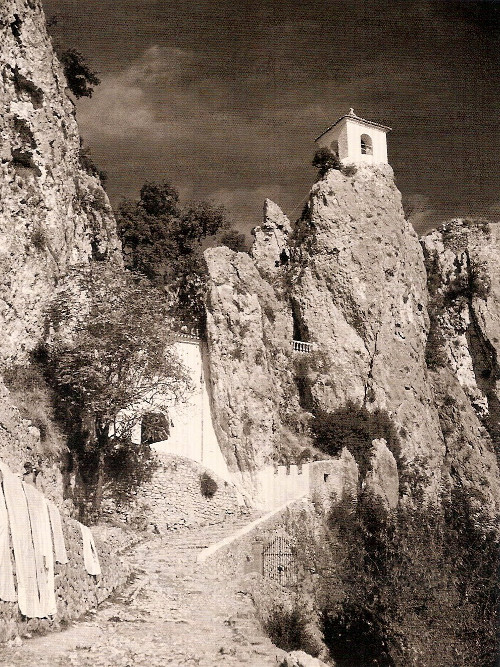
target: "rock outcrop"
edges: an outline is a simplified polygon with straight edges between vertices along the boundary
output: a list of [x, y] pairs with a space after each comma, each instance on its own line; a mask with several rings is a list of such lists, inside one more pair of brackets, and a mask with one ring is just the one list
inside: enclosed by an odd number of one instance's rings
[[287, 264], [290, 258], [288, 240], [292, 230], [289, 220], [275, 203], [266, 198], [264, 205], [264, 219], [263, 224], [251, 230], [255, 240], [250, 252], [260, 272], [271, 276], [275, 274], [280, 267]]
[[217, 434], [224, 454], [231, 470], [247, 471], [256, 469], [272, 461], [287, 462], [290, 451], [297, 451], [295, 433], [301, 431], [300, 421], [303, 417], [293, 376], [292, 345], [293, 324], [289, 304], [281, 295], [279, 290], [261, 276], [254, 261], [245, 253], [237, 253], [227, 248], [213, 248], [204, 252], [210, 275], [208, 296], [207, 337], [209, 351], [210, 381]]
[[[44, 311], [56, 285], [69, 266], [97, 261], [121, 262], [121, 253], [112, 211], [99, 179], [84, 169], [80, 154], [80, 142], [73, 103], [67, 93], [65, 78], [46, 31], [45, 20], [40, 0], [6, 0], [0, 4], [0, 60], [2, 67], [0, 87], [0, 318], [2, 333], [0, 341], [0, 370], [14, 363], [23, 363], [44, 334]], [[39, 433], [11, 404], [7, 390], [0, 381], [0, 456], [11, 465], [15, 472], [22, 472], [25, 460], [37, 463], [37, 444]]]
[[[391, 168], [365, 166], [348, 175], [333, 169], [313, 186], [307, 207], [293, 230], [276, 204], [266, 201], [264, 225], [256, 230], [250, 256], [215, 247], [205, 253], [209, 269], [208, 330], [214, 409], [224, 450], [233, 469], [248, 470], [278, 458], [285, 440], [282, 429], [293, 435], [294, 447], [288, 449], [289, 457], [297, 456], [306, 444], [307, 422], [317, 407], [332, 411], [351, 402], [386, 411], [398, 430], [401, 449], [399, 464], [404, 472], [399, 493], [413, 493], [413, 479], [433, 497], [453, 483], [479, 489], [482, 501], [493, 515], [498, 511], [500, 500], [499, 474], [493, 446], [498, 430], [497, 357], [500, 286], [499, 253], [490, 251], [496, 244], [497, 229], [478, 228], [467, 236], [468, 253], [464, 254], [464, 232], [433, 232], [421, 245], [411, 225], [405, 220]], [[378, 451], [366, 484], [374, 486], [391, 508], [397, 503], [398, 473], [393, 453]], [[437, 321], [435, 313], [436, 292], [447, 292], [465, 270], [477, 293], [467, 304], [443, 311]], [[436, 372], [428, 355], [436, 337], [445, 337], [449, 371]], [[456, 428], [453, 437], [447, 424], [453, 403], [464, 414], [455, 416]], [[292, 339], [311, 345], [297, 347], [310, 352], [292, 351]], [[488, 289], [488, 298], [480, 298], [479, 291]]]
[[487, 507], [500, 507], [500, 482], [498, 470], [498, 458], [500, 442], [500, 368], [498, 362], [500, 347], [500, 230], [497, 225], [484, 221], [456, 219], [445, 224], [422, 239], [429, 284], [431, 327], [427, 345], [427, 357], [446, 446], [445, 465], [454, 479], [466, 488], [477, 491]]
[[384, 408], [400, 429], [404, 457], [411, 460], [425, 456], [432, 475], [431, 485], [437, 488], [440, 480], [440, 464], [444, 450], [437, 413], [427, 378], [425, 351], [428, 326], [426, 276], [422, 253], [416, 234], [404, 218], [399, 192], [395, 186], [390, 166], [382, 169], [362, 167], [351, 177], [333, 169], [312, 188], [308, 210], [299, 223], [295, 265], [293, 270], [291, 296], [303, 336], [314, 343], [323, 356], [322, 369], [311, 379], [310, 388], [314, 401], [327, 409], [333, 409], [351, 400], [366, 405], [369, 409]]
[[[285, 656], [280, 664], [280, 667], [327, 667], [328, 664], [302, 651], [292, 651]], [[332, 665], [331, 661], [329, 664]]]
[[39, 0], [6, 0], [0, 8], [0, 60], [2, 64], [0, 83], [0, 131], [2, 139], [0, 153], [0, 315], [2, 322], [2, 340], [0, 344], [0, 360], [11, 361], [30, 350], [39, 338], [43, 323], [43, 309], [54, 285], [69, 265], [98, 260], [121, 261], [114, 219], [107, 197], [98, 179], [84, 170], [80, 160], [80, 139], [75, 118], [74, 104], [66, 93], [66, 81], [46, 30], [43, 11]]
[[375, 439], [372, 443], [373, 448], [370, 463], [370, 467], [366, 475], [364, 482], [364, 489], [379, 498], [387, 508], [392, 509], [397, 507], [399, 500], [399, 477], [396, 460], [392, 452], [388, 449], [387, 444], [384, 439]]

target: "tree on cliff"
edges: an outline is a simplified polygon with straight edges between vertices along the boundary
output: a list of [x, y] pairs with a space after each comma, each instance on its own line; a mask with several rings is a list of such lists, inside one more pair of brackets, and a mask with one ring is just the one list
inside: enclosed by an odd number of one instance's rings
[[68, 86], [70, 90], [77, 98], [86, 97], [92, 97], [94, 86], [101, 84], [96, 72], [92, 70], [82, 54], [74, 48], [56, 52], [63, 67]]
[[168, 307], [164, 295], [141, 276], [98, 263], [83, 269], [75, 269], [63, 288], [54, 297], [49, 313], [49, 319], [55, 332], [46, 348], [46, 359], [49, 378], [57, 393], [59, 415], [71, 429], [70, 446], [76, 458], [87, 491], [92, 490], [94, 513], [99, 514], [102, 497], [103, 473], [106, 457], [111, 455], [118, 441], [109, 434], [119, 411], [126, 410], [127, 421], [120, 421], [120, 444], [126, 443], [132, 448], [128, 432], [145, 406], [154, 398], [157, 408], [164, 396], [179, 396], [187, 387], [189, 382], [181, 364], [171, 349], [172, 338], [167, 324]]
[[318, 168], [318, 178], [321, 178], [331, 169], [341, 170], [341, 164], [337, 154], [333, 153], [330, 149], [323, 147], [317, 150], [312, 161], [312, 166]]
[[144, 273], [157, 287], [166, 288], [174, 297], [177, 317], [183, 322], [202, 328], [204, 324], [204, 298], [207, 270], [202, 250], [226, 231], [226, 237], [231, 228], [223, 208], [204, 202], [181, 206], [177, 190], [167, 181], [162, 183], [145, 183], [141, 189], [139, 202], [124, 201], [118, 209], [117, 220], [126, 265], [131, 271]]

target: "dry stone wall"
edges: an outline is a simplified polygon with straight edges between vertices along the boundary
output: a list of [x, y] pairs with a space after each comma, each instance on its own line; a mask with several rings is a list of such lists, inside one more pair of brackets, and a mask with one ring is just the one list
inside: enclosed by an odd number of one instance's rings
[[104, 601], [116, 588], [124, 584], [130, 572], [126, 560], [119, 556], [119, 552], [130, 546], [134, 539], [131, 534], [126, 534], [118, 529], [104, 526], [92, 529], [102, 573], [99, 578], [88, 574], [84, 566], [82, 536], [77, 521], [63, 517], [63, 531], [69, 563], [65, 564], [54, 563], [55, 589], [57, 604], [57, 614], [49, 618], [36, 618], [28, 619], [20, 613], [17, 602], [5, 602], [0, 600], [0, 643], [18, 636], [24, 636], [58, 630]]
[[[200, 526], [224, 522], [229, 515], [237, 515], [241, 508], [241, 499], [235, 486], [195, 461], [179, 456], [157, 452], [158, 467], [151, 481], [140, 487], [134, 500], [129, 506], [117, 506], [108, 498], [108, 507], [114, 509], [127, 523], [138, 523], [144, 527], [162, 534], [168, 531], [183, 528], [194, 528]], [[216, 482], [217, 488], [213, 496], [205, 497], [201, 490], [201, 476], [205, 473]]]

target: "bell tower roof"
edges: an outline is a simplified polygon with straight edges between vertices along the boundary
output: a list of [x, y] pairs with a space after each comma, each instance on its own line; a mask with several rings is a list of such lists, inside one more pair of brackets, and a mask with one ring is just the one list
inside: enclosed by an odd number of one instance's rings
[[321, 137], [327, 133], [345, 119], [367, 126], [377, 128], [386, 132], [392, 131], [392, 128], [376, 122], [364, 119], [356, 115], [353, 108], [350, 108], [350, 111], [342, 116], [317, 137], [314, 141], [318, 141]]

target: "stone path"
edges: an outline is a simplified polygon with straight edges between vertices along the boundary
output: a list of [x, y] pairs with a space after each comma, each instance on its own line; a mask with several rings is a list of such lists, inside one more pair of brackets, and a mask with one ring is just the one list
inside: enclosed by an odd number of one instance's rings
[[252, 602], [246, 594], [238, 591], [238, 581], [224, 581], [209, 565], [196, 564], [196, 557], [201, 549], [231, 534], [256, 517], [250, 516], [228, 524], [183, 531], [162, 537], [155, 537], [135, 547], [130, 556], [136, 572], [134, 580], [116, 599], [105, 601], [89, 619], [79, 622], [64, 632], [26, 640], [0, 649], [0, 664], [6, 667], [97, 667], [188, 666], [213, 667], [217, 665], [263, 667], [278, 664], [277, 656], [282, 654], [263, 633], [254, 616]]

